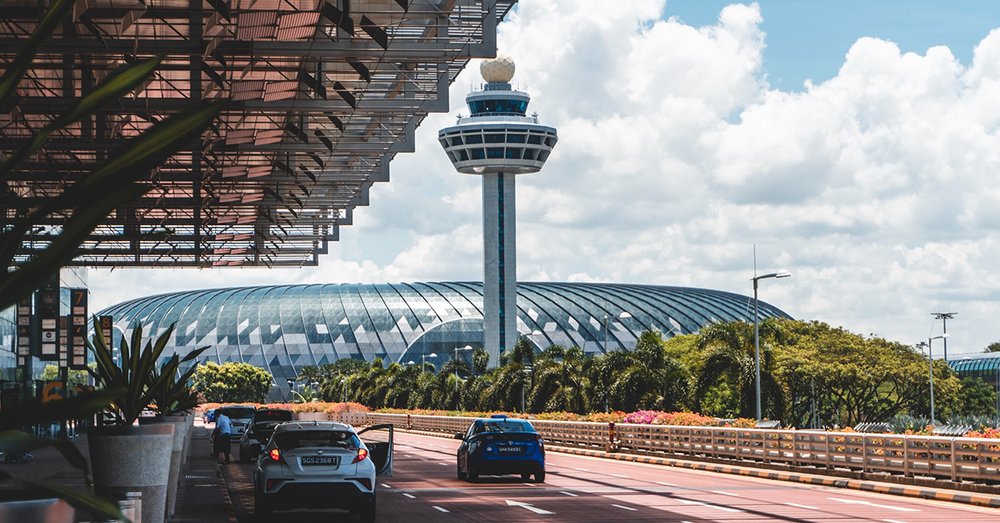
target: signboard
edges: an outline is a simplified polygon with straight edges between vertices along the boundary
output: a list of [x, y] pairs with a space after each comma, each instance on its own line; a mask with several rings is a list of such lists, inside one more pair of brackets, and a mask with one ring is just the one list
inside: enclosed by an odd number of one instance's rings
[[87, 369], [86, 324], [88, 309], [88, 289], [70, 289], [70, 314], [68, 318], [68, 342], [69, 368], [79, 370]]
[[16, 348], [17, 360], [17, 366], [25, 370], [30, 362], [30, 358], [32, 354], [32, 301], [31, 296], [23, 299], [18, 303], [16, 312], [17, 332], [17, 344]]
[[100, 328], [108, 346], [113, 346], [112, 336], [113, 332], [113, 320], [112, 316], [100, 316], [98, 320]]
[[61, 316], [59, 319], [59, 323], [58, 364], [60, 370], [67, 368], [68, 364], [68, 341], [70, 320], [70, 316]]
[[49, 361], [58, 361], [58, 348], [59, 336], [58, 331], [59, 309], [59, 276], [57, 271], [46, 283], [43, 287], [36, 292], [35, 297], [36, 312], [39, 319], [41, 336], [39, 351], [36, 355], [42, 360]]

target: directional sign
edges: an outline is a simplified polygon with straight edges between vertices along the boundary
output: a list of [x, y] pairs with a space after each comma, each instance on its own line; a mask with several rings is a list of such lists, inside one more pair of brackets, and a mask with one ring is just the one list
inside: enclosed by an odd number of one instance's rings
[[532, 512], [536, 514], [543, 515], [550, 515], [555, 513], [553, 512], [537, 508], [532, 505], [527, 503], [510, 500], [504, 500], [508, 506], [514, 506], [523, 508]]
[[69, 368], [77, 370], [83, 370], [87, 368], [87, 350], [85, 342], [86, 332], [86, 322], [88, 311], [88, 289], [70, 289], [70, 305], [71, 311], [67, 334], [68, 340]]
[[19, 368], [26, 368], [32, 354], [32, 299], [29, 297], [21, 300], [17, 306], [17, 364]]
[[35, 294], [36, 313], [39, 319], [41, 332], [40, 336], [41, 340], [39, 353], [35, 354], [42, 360], [55, 361], [59, 359], [58, 343], [59, 339], [58, 331], [59, 309], [59, 276], [57, 271]]

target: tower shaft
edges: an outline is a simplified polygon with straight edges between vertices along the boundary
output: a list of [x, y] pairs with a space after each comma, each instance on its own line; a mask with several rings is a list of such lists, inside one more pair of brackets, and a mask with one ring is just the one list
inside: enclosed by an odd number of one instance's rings
[[498, 365], [501, 351], [512, 348], [517, 339], [516, 318], [516, 232], [515, 175], [511, 173], [487, 172], [482, 175], [483, 184], [484, 296], [483, 306], [484, 324], [484, 348], [489, 355], [491, 366]]

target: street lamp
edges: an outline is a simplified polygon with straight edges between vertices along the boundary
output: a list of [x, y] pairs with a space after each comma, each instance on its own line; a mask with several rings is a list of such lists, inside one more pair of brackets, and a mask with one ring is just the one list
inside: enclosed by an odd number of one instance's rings
[[[422, 354], [421, 356], [422, 362], [421, 368], [421, 372], [425, 371], [426, 362], [426, 358], [429, 357], [434, 358], [438, 357], [436, 353], [432, 353], [430, 354]], [[432, 368], [434, 365], [432, 361], [432, 363]], [[435, 370], [436, 372], [436, 368], [435, 366]]]
[[[957, 312], [937, 312], [935, 313], [931, 313], [934, 318], [942, 320], [943, 324], [943, 334], [947, 334], [947, 319], [953, 319]], [[947, 344], [947, 336], [944, 340], [944, 358], [947, 362], [948, 359]]]
[[947, 340], [949, 336], [947, 333], [933, 337], [929, 337], [926, 344], [928, 352], [929, 368], [930, 403], [930, 416], [932, 425], [936, 424], [935, 409], [934, 386], [933, 366], [932, 345], [932, 340], [941, 339]]
[[460, 351], [472, 351], [473, 347], [471, 345], [467, 345], [463, 347], [454, 347], [454, 368], [455, 378], [459, 378], [457, 365], [458, 353]]
[[[604, 318], [603, 344], [604, 352], [607, 353], [608, 349], [607, 342], [608, 344], [609, 319], [610, 317], [605, 313]], [[631, 314], [627, 312], [621, 312], [618, 317], [621, 319], [633, 318]]]
[[758, 421], [762, 420], [761, 385], [760, 364], [759, 335], [758, 296], [758, 281], [763, 279], [774, 278], [784, 278], [792, 276], [787, 270], [779, 270], [781, 271], [752, 277], [754, 297], [754, 346], [755, 352], [754, 356], [755, 368], [756, 413], [756, 418]]

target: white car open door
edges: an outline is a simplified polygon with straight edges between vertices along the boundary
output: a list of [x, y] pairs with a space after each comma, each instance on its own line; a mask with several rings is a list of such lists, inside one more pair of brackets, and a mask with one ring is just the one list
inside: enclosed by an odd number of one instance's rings
[[394, 426], [391, 424], [380, 424], [371, 426], [359, 431], [358, 436], [365, 444], [369, 451], [369, 456], [375, 466], [377, 476], [392, 476], [393, 450]]

